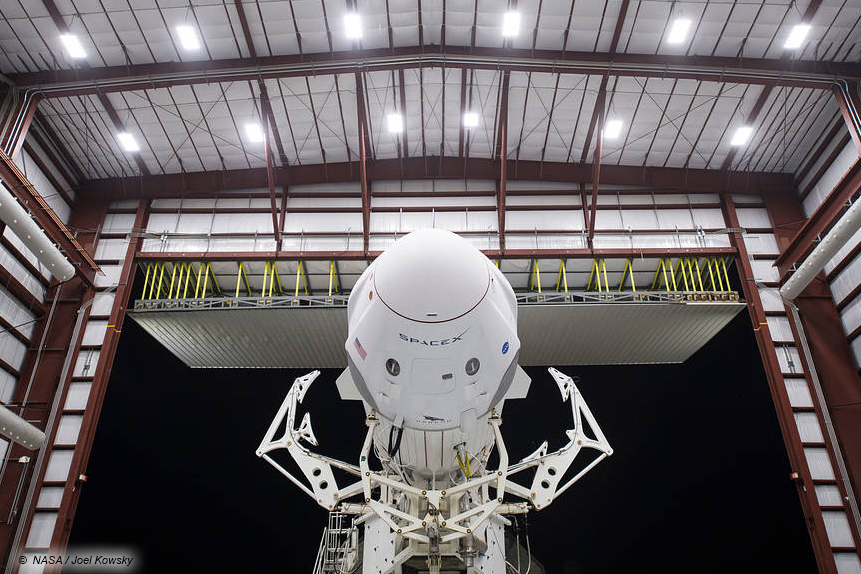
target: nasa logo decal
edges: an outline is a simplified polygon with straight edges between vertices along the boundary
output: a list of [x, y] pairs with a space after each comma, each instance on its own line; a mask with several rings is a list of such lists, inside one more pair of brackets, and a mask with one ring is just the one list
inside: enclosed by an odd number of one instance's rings
[[506, 341], [503, 345], [501, 351], [503, 355], [507, 354], [507, 353], [509, 349], [509, 343]]

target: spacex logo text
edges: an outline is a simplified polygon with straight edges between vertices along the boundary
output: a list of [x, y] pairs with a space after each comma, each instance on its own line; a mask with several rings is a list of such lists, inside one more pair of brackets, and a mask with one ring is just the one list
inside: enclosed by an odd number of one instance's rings
[[429, 340], [410, 337], [402, 333], [399, 334], [400, 339], [406, 342], [428, 346], [442, 346], [452, 344], [458, 341], [461, 341], [463, 336], [464, 336], [468, 330], [454, 337], [437, 340]]

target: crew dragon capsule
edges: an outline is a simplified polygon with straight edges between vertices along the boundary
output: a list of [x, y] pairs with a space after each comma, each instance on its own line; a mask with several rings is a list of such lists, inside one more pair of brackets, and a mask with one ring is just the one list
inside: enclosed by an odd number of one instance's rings
[[[531, 381], [518, 364], [517, 299], [509, 282], [492, 262], [464, 238], [442, 229], [414, 231], [398, 240], [370, 264], [351, 291], [347, 306], [348, 335], [345, 344], [348, 367], [336, 381], [341, 399], [362, 401], [366, 410], [364, 444], [355, 461], [340, 461], [308, 449], [317, 445], [308, 413], [298, 420], [298, 407], [319, 370], [296, 379], [256, 452], [343, 523], [347, 515], [353, 527], [337, 529], [341, 535], [324, 535], [322, 547], [337, 545], [338, 569], [382, 574], [401, 573], [403, 564], [427, 563], [422, 569], [505, 574], [506, 570], [504, 531], [512, 516], [545, 507], [613, 451], [571, 378], [552, 368], [548, 369], [565, 401], [570, 401], [572, 421], [567, 444], [551, 454], [546, 441], [533, 453], [519, 462], [510, 462], [500, 428], [504, 401], [525, 397]], [[303, 480], [289, 472], [269, 454], [280, 449], [288, 450], [303, 474]], [[594, 456], [579, 472], [566, 473], [584, 448]], [[489, 458], [495, 448], [498, 454], [496, 465]]]

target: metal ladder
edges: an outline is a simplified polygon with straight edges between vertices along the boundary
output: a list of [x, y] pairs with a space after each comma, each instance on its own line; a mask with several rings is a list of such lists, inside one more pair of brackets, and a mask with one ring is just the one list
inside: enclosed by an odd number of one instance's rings
[[329, 512], [328, 526], [324, 529], [314, 568], [313, 574], [346, 574], [348, 552], [353, 550], [352, 545], [357, 541], [351, 537], [355, 530], [350, 516], [337, 511]]

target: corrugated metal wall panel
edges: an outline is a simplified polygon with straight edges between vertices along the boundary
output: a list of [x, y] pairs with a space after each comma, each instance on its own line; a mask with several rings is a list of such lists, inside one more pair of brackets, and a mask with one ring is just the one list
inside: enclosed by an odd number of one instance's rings
[[809, 217], [813, 213], [851, 167], [857, 161], [859, 156], [858, 151], [853, 141], [850, 140], [843, 149], [835, 160], [825, 172], [812, 189], [803, 202], [804, 213]]
[[785, 377], [784, 382], [790, 403], [793, 408], [811, 408], [814, 406], [811, 394], [806, 380], [802, 378], [795, 378]]
[[794, 415], [799, 434], [802, 442], [809, 443], [820, 443], [824, 442], [821, 426], [816, 413], [810, 412], [795, 412]]
[[837, 547], [850, 547], [854, 546], [854, 542], [846, 513], [842, 510], [823, 510], [822, 514], [828, 538], [832, 546]]
[[804, 447], [805, 456], [811, 473], [811, 477], [815, 480], [834, 480], [835, 478], [833, 470], [829, 456], [825, 447]]
[[861, 562], [857, 554], [853, 552], [843, 552], [834, 554], [838, 574], [861, 574]]
[[[520, 363], [524, 365], [628, 364], [682, 362], [702, 346], [745, 306], [740, 303], [623, 303], [583, 304], [565, 305], [521, 305], [519, 314], [518, 329], [522, 345]], [[342, 308], [274, 308], [270, 309], [228, 309], [145, 311], [130, 312], [130, 316], [185, 363], [194, 367], [237, 367], [332, 368], [345, 366], [346, 310]]]

